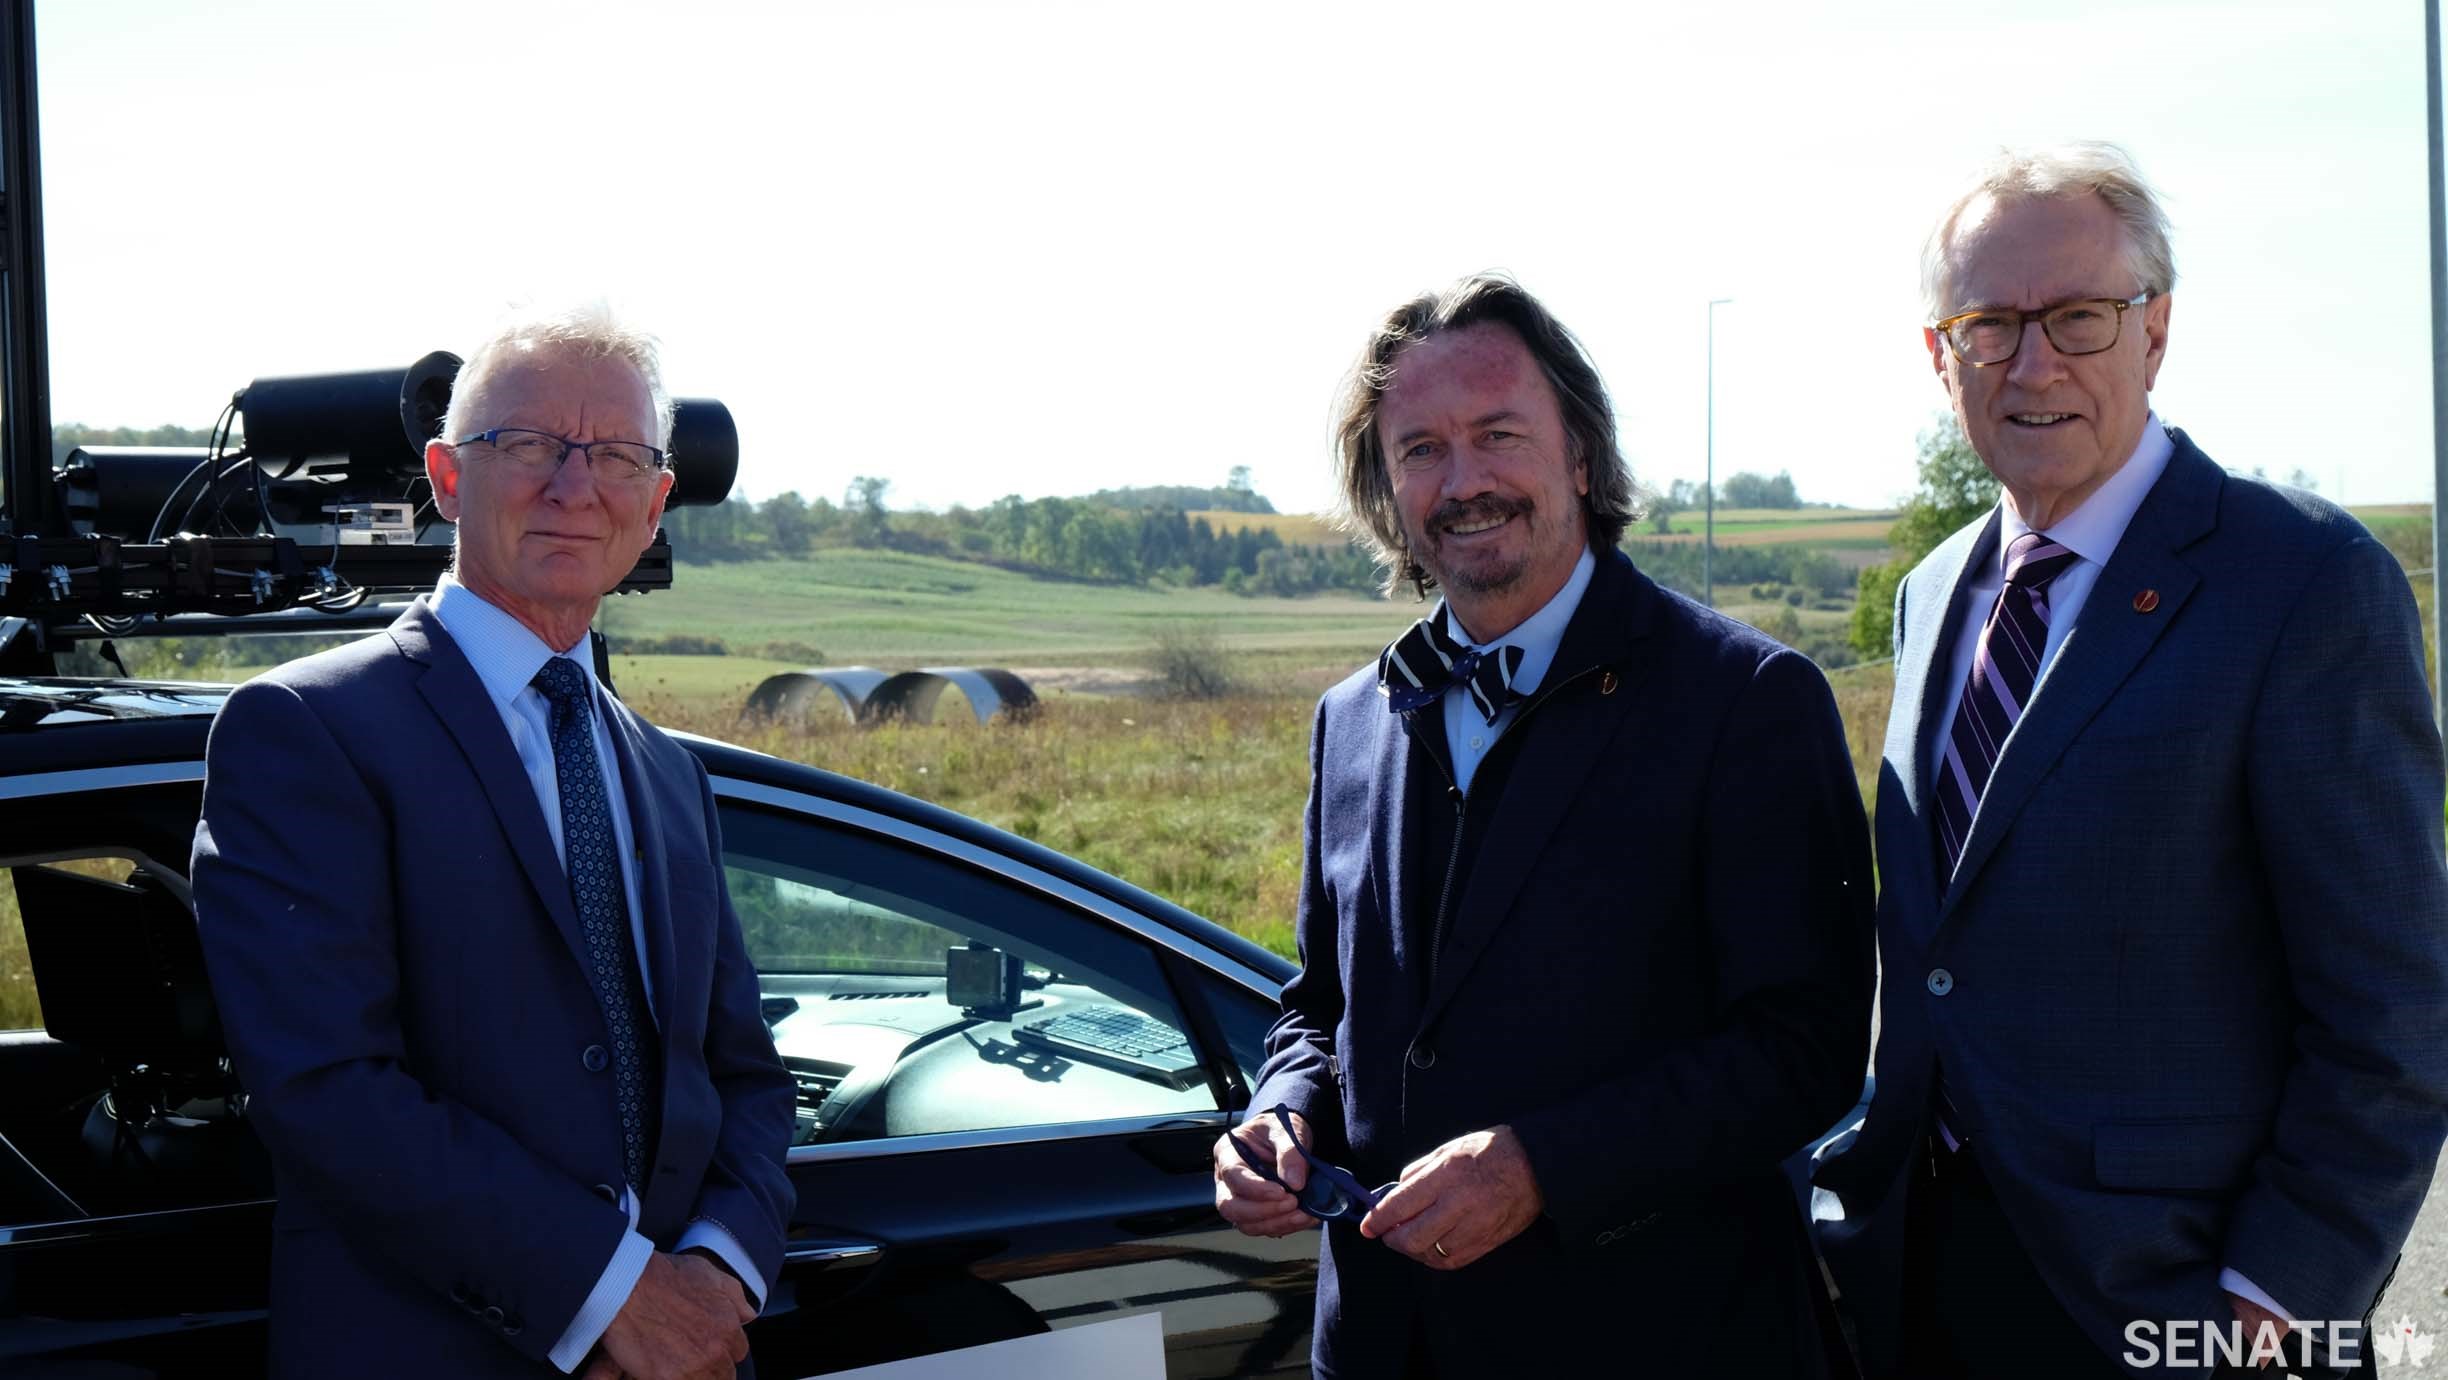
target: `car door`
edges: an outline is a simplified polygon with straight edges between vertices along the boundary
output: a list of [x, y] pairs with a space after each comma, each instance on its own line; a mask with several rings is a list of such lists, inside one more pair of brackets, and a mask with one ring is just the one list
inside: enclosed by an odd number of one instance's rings
[[1245, 1097], [1269, 1016], [1268, 977], [1142, 913], [985, 843], [811, 791], [720, 777], [726, 878], [759, 974], [768, 1022], [800, 1088], [799, 1131], [788, 1158], [798, 1200], [782, 1278], [752, 1334], [762, 1375], [795, 1377], [1011, 1339], [1152, 1310], [1161, 1315], [1170, 1377], [1307, 1375], [1317, 1239], [1306, 1233], [1275, 1242], [1240, 1236], [1213, 1212], [1210, 1148]]

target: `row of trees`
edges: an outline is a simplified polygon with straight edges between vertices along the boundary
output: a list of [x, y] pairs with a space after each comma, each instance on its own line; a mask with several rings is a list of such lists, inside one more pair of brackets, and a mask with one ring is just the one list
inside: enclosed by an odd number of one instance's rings
[[[1804, 506], [1789, 472], [1783, 471], [1772, 477], [1749, 472], [1734, 473], [1715, 487], [1717, 508], [1755, 509], [1798, 509]], [[1662, 534], [1672, 531], [1675, 515], [1708, 507], [1708, 485], [1678, 478], [1664, 491], [1654, 496], [1648, 508], [1653, 531]]]
[[211, 443], [211, 430], [168, 425], [140, 429], [129, 427], [100, 428], [72, 422], [54, 425], [53, 462], [59, 464], [78, 448], [85, 445], [120, 446], [203, 447]]
[[736, 496], [717, 506], [669, 510], [664, 524], [676, 550], [691, 560], [730, 561], [772, 557], [795, 558], [824, 547], [894, 550], [983, 562], [1040, 574], [1105, 582], [1214, 586], [1255, 594], [1294, 595], [1330, 589], [1374, 589], [1375, 566], [1351, 545], [1289, 547], [1273, 529], [1251, 526], [1226, 531], [1177, 507], [1120, 509], [1094, 499], [1005, 497], [981, 508], [957, 506], [943, 512], [893, 511], [884, 505], [890, 481], [865, 476], [853, 481], [841, 504], [787, 492], [756, 504]]

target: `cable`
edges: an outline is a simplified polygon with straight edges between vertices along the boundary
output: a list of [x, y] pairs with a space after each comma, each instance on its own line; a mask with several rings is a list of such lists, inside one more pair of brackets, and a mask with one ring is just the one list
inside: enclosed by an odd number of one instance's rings
[[[181, 519], [181, 530], [196, 531], [194, 524], [199, 509], [204, 501], [241, 465], [252, 464], [251, 460], [243, 456], [233, 460], [213, 476], [198, 492]], [[226, 507], [226, 495], [210, 514], [208, 521], [219, 519]], [[207, 531], [202, 534], [209, 536], [214, 534]]]
[[146, 544], [160, 541], [162, 523], [177, 500], [179, 494], [191, 480], [204, 473], [213, 465], [215, 457], [208, 454], [178, 481], [165, 499], [148, 531]]
[[[174, 485], [148, 530], [146, 544], [160, 541], [162, 525], [183, 490], [200, 475], [207, 474], [221, 458], [226, 444], [226, 436], [236, 408], [236, 395], [222, 410], [208, 439], [221, 438], [219, 444], [208, 444], [208, 453]], [[182, 526], [194, 513], [198, 504], [216, 481], [208, 480], [205, 487], [190, 504], [181, 521]]]

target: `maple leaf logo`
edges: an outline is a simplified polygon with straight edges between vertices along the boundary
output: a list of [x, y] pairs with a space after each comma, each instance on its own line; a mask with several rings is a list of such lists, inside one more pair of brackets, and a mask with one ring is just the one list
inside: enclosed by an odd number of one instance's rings
[[2380, 1331], [2372, 1340], [2382, 1359], [2393, 1365], [2403, 1363], [2422, 1368], [2436, 1346], [2437, 1338], [2425, 1332], [2407, 1316], [2402, 1315], [2393, 1325]]

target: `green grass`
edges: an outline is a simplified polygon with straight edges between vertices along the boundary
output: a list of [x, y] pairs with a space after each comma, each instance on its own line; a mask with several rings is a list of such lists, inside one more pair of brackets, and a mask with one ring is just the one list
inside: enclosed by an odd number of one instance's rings
[[930, 800], [1039, 842], [1143, 886], [1289, 956], [1300, 858], [1300, 822], [1308, 785], [1306, 749], [1313, 699], [1307, 694], [1279, 693], [1201, 702], [1075, 696], [1052, 700], [1028, 721], [981, 726], [954, 715], [934, 725], [896, 723], [861, 729], [834, 715], [812, 715], [803, 727], [742, 723], [732, 703], [630, 691], [632, 702], [657, 724], [725, 739]]
[[42, 1024], [18, 905], [8, 871], [0, 868], [0, 1030], [37, 1028]]
[[890, 552], [828, 550], [801, 560], [679, 566], [670, 591], [608, 600], [599, 624], [616, 637], [656, 637], [686, 633], [719, 637], [733, 649], [749, 653], [777, 640], [814, 644], [832, 665], [1014, 664], [1067, 665], [1136, 663], [1166, 624], [1214, 622], [1233, 651], [1286, 651], [1357, 664], [1421, 615], [1419, 605], [1348, 595], [1321, 595], [1302, 599], [1244, 598], [1213, 589], [1175, 590], [1045, 580], [993, 567]]

